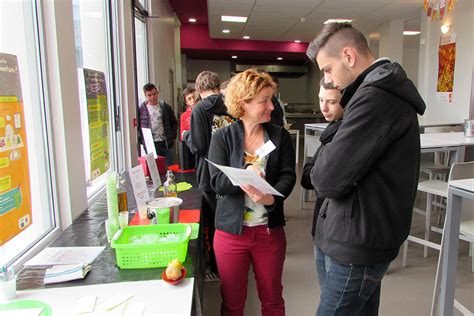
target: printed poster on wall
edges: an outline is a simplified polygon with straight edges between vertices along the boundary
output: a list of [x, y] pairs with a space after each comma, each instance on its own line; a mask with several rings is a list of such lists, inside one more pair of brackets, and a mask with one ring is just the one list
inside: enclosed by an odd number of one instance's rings
[[453, 94], [454, 72], [455, 67], [456, 45], [456, 34], [452, 34], [450, 35], [445, 35], [441, 36], [438, 54], [439, 59], [438, 70], [437, 95], [438, 102], [443, 103], [452, 103]]
[[26, 130], [20, 77], [17, 59], [15, 55], [6, 54], [0, 53], [0, 228], [0, 246], [17, 235], [32, 223], [32, 216], [30, 194], [30, 186]]
[[103, 72], [83, 68], [85, 85], [89, 132], [90, 163], [91, 179], [92, 180], [98, 177], [108, 170], [110, 165], [109, 134], [109, 123], [107, 99], [107, 93], [105, 76]]

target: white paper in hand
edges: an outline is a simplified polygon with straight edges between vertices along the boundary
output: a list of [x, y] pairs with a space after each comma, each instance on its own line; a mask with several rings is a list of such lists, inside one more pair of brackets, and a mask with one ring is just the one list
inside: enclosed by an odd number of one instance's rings
[[242, 169], [225, 166], [219, 165], [212, 162], [207, 159], [206, 160], [210, 163], [216, 167], [220, 170], [227, 176], [234, 186], [247, 185], [251, 185], [261, 192], [266, 194], [270, 194], [285, 197], [275, 189], [265, 180], [261, 177], [255, 172], [251, 170]]

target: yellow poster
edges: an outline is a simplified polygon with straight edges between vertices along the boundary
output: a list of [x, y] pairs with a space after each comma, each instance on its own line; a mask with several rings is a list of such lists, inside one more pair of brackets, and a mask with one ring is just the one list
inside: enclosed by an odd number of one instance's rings
[[28, 158], [26, 131], [24, 116], [23, 103], [20, 78], [17, 59], [14, 55], [0, 53], [0, 228], [0, 246], [17, 235], [32, 223]]
[[90, 158], [91, 181], [103, 174], [108, 170], [110, 165], [109, 130], [109, 123], [107, 99], [107, 90], [105, 76], [104, 72], [83, 68], [86, 91], [89, 132]]

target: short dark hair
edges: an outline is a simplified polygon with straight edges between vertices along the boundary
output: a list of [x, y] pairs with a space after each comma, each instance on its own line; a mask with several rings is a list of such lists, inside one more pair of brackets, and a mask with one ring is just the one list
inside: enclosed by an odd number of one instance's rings
[[272, 79], [274, 83], [278, 86], [280, 85], [279, 81], [277, 77], [272, 76]]
[[217, 73], [216, 73], [209, 71], [203, 71], [197, 76], [195, 84], [195, 87], [198, 93], [201, 93], [205, 91], [211, 91], [218, 90], [220, 87], [220, 81]]
[[182, 97], [185, 98], [186, 98], [186, 96], [190, 94], [194, 94], [195, 93], [195, 89], [193, 88], [185, 88], [182, 93]]
[[158, 92], [158, 90], [155, 85], [156, 84], [150, 83], [148, 83], [144, 85], [143, 88], [143, 92], [146, 93], [148, 91], [153, 91], [151, 90], [156, 89]]
[[333, 85], [332, 81], [331, 83], [326, 83], [324, 77], [320, 80], [320, 87], [321, 85], [324, 89], [329, 90], [334, 89], [338, 89]]
[[227, 80], [225, 81], [220, 84], [220, 88], [221, 90], [225, 90], [230, 82], [230, 80]]
[[349, 23], [333, 23], [325, 24], [322, 30], [319, 34], [309, 45], [305, 54], [314, 62], [319, 52], [323, 49], [330, 56], [337, 56], [343, 47], [350, 46], [356, 49], [360, 54], [365, 55], [371, 54], [367, 41], [363, 34]]

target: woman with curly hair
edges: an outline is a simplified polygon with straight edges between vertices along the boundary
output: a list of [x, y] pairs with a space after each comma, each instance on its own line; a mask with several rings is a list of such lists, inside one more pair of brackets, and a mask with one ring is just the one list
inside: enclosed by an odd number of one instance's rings
[[[248, 270], [252, 264], [263, 315], [285, 315], [285, 308], [283, 296], [282, 275], [286, 249], [286, 239], [284, 230], [285, 220], [283, 209], [283, 202], [290, 194], [296, 181], [295, 166], [295, 156], [289, 133], [283, 128], [269, 123], [273, 106], [271, 99], [273, 94], [273, 81], [269, 75], [253, 69], [249, 69], [233, 77], [227, 88], [225, 102], [229, 114], [240, 120], [219, 130], [212, 137], [209, 153], [209, 160], [220, 165], [249, 169], [257, 173], [285, 197], [267, 194], [250, 185], [234, 186], [220, 170], [210, 164], [211, 186], [218, 196], [215, 221], [216, 229], [214, 240], [214, 248], [221, 281], [222, 315], [243, 315], [247, 291]], [[266, 152], [261, 150], [264, 144], [275, 149]]]

